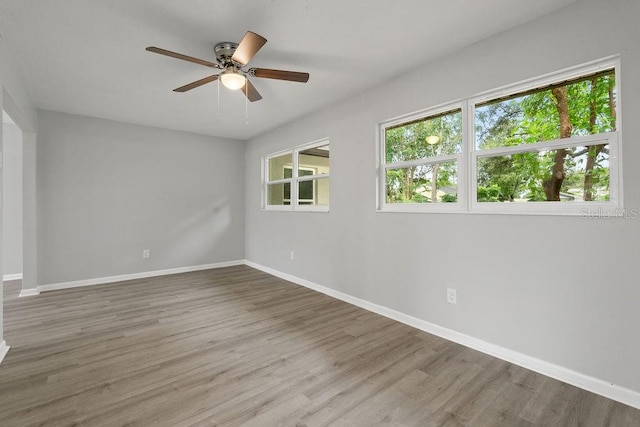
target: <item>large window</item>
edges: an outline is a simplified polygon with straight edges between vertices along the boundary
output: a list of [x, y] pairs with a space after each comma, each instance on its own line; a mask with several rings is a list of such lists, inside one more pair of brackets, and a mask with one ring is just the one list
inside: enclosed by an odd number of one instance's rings
[[300, 210], [327, 211], [329, 207], [329, 172], [330, 146], [328, 140], [322, 140], [293, 149], [269, 155], [264, 158], [263, 207], [267, 209], [282, 210]]
[[455, 106], [450, 105], [382, 124], [381, 129], [380, 210], [472, 211], [480, 212], [584, 214], [604, 210], [621, 210], [621, 196], [618, 109], [617, 61], [608, 60], [542, 78], [466, 100]]

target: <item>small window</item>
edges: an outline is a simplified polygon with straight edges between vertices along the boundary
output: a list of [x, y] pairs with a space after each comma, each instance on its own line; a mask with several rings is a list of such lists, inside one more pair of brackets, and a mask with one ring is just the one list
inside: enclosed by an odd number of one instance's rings
[[269, 155], [264, 158], [265, 172], [263, 197], [264, 201], [264, 208], [278, 210], [300, 210], [327, 211], [329, 207], [329, 172], [330, 146], [327, 140], [323, 140], [314, 143], [305, 145], [288, 151]]
[[391, 122], [382, 126], [382, 132], [384, 139], [382, 155], [384, 159], [383, 168], [384, 193], [381, 198], [383, 207], [399, 209], [409, 206], [413, 209], [421, 206], [440, 204], [457, 204], [458, 196], [458, 171], [462, 149], [462, 108], [456, 108], [403, 120], [398, 123]]

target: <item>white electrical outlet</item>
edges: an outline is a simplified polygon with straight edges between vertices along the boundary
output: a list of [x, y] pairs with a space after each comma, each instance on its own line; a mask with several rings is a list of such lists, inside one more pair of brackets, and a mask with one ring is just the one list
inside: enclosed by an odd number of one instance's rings
[[291, 260], [295, 260], [295, 251], [292, 250], [290, 253], [290, 258]]
[[150, 258], [150, 250], [148, 249], [144, 249], [142, 253], [142, 258], [146, 258], [144, 259]]
[[447, 288], [447, 302], [451, 304], [456, 304], [457, 302], [457, 298], [456, 289], [451, 288]]

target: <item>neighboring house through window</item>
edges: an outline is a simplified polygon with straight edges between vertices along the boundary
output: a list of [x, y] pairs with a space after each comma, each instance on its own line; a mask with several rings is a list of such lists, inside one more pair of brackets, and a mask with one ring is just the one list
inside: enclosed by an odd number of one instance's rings
[[263, 201], [263, 208], [277, 210], [300, 210], [327, 211], [329, 207], [329, 172], [330, 148], [329, 141], [325, 139], [288, 150], [265, 156], [263, 160], [264, 170]]

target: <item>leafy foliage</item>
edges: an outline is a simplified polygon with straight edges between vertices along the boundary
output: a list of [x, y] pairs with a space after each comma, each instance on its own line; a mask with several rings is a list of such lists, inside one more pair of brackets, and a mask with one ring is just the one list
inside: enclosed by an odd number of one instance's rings
[[[485, 157], [478, 161], [478, 202], [551, 201], [544, 187], [552, 178], [552, 172], [555, 165], [559, 166], [563, 172], [559, 197], [560, 201], [595, 200], [608, 200], [609, 178], [608, 146], [598, 146], [567, 148], [558, 160], [558, 151], [530, 152], [505, 156]], [[485, 149], [533, 143], [561, 138], [561, 118], [557, 99], [550, 88], [506, 100], [484, 105], [476, 108], [476, 149]], [[612, 73], [567, 84], [566, 89], [568, 109], [568, 119], [571, 125], [571, 135], [585, 135], [615, 131], [615, 79]]]
[[[435, 158], [445, 155], [460, 153], [462, 140], [462, 118], [460, 110], [423, 119], [387, 129], [385, 135], [386, 164], [391, 163]], [[457, 199], [457, 163], [449, 161], [440, 163], [424, 164], [410, 167], [387, 170], [386, 195], [387, 203], [412, 203], [451, 202]], [[431, 144], [428, 140], [437, 142]]]

